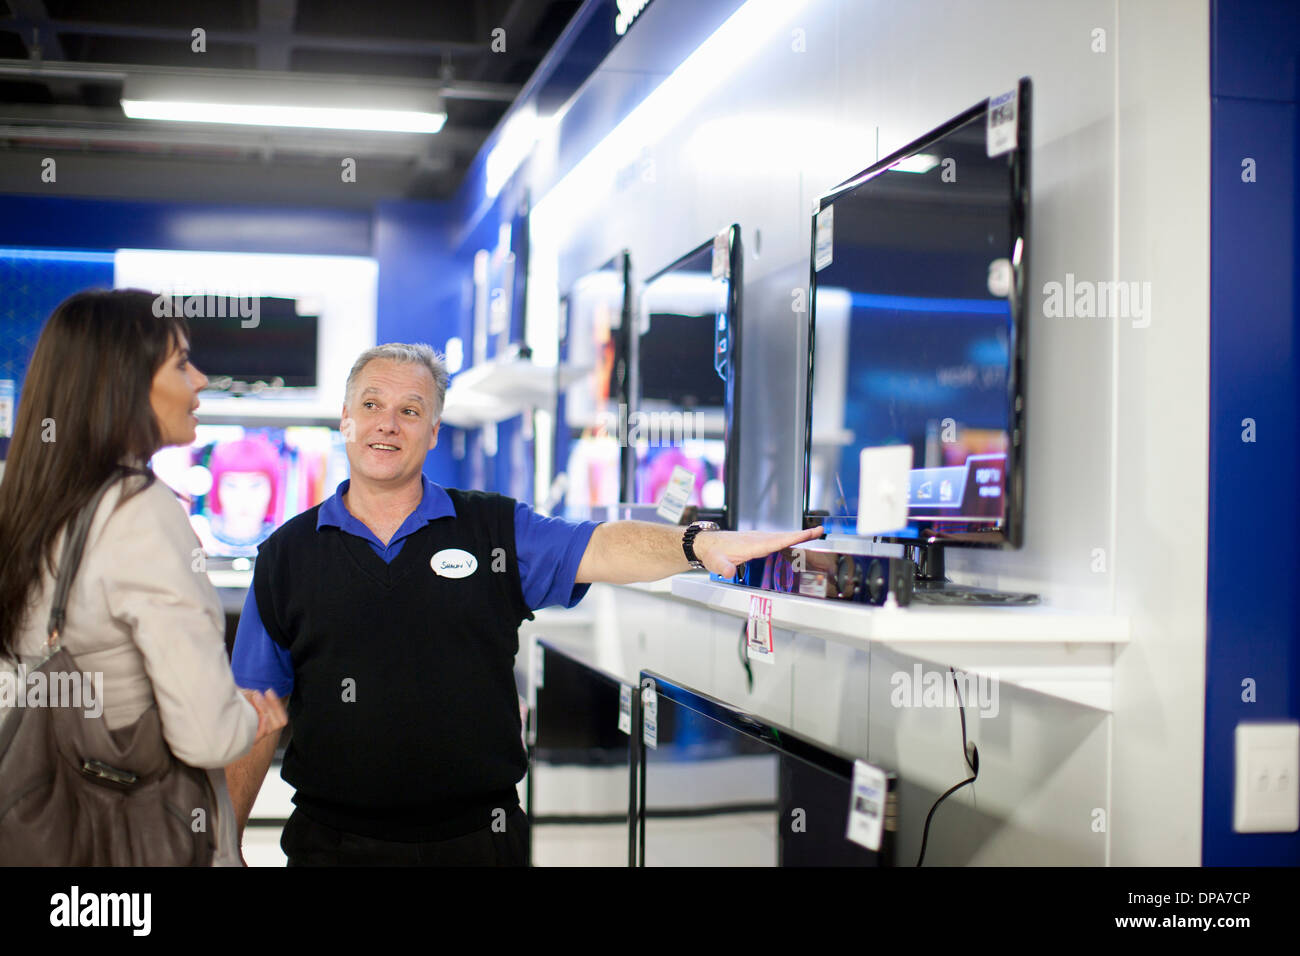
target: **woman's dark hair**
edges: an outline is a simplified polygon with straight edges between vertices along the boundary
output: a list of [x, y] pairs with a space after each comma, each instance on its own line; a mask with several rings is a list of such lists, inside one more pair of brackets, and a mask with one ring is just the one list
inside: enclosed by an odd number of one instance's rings
[[[0, 491], [0, 655], [13, 655], [44, 566], [55, 574], [58, 556], [53, 553], [59, 533], [121, 465], [124, 456], [146, 462], [162, 444], [160, 428], [149, 402], [154, 375], [188, 331], [183, 319], [154, 315], [155, 294], [139, 290], [88, 291], [75, 294], [56, 307], [43, 329], [26, 373]], [[146, 481], [136, 493], [154, 480], [146, 468]]]

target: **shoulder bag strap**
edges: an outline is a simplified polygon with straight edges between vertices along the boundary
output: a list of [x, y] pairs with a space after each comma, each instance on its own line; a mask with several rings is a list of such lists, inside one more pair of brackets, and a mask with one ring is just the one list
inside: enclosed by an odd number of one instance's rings
[[47, 625], [47, 646], [51, 651], [58, 650], [61, 632], [66, 616], [66, 605], [68, 596], [80, 564], [89, 530], [102, 499], [111, 487], [124, 476], [124, 472], [116, 471], [98, 490], [89, 502], [69, 524], [62, 553], [60, 566]]

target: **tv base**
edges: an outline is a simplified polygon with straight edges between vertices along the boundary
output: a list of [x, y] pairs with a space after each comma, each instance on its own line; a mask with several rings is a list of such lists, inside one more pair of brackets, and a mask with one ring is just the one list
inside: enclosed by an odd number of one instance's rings
[[913, 603], [937, 606], [1025, 606], [1038, 604], [1041, 600], [1037, 594], [1022, 592], [1012, 592], [958, 585], [948, 581], [916, 580], [913, 584], [912, 599]]

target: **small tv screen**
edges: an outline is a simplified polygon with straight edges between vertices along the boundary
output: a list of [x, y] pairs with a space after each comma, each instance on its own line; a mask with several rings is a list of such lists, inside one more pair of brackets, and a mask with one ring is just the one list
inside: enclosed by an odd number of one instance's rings
[[533, 736], [527, 792], [532, 864], [543, 866], [631, 866], [631, 821], [634, 810], [632, 720], [637, 705], [635, 689], [611, 675], [589, 665], [548, 642], [541, 641], [541, 681], [536, 688], [532, 724]]
[[[210, 378], [227, 377], [240, 382], [272, 382], [288, 387], [316, 387], [317, 380], [318, 316], [298, 314], [295, 300], [276, 297], [262, 297], [256, 300], [257, 311], [253, 317], [208, 315], [189, 319], [191, 360]], [[212, 296], [213, 302], [222, 303], [222, 297]]]
[[964, 544], [1018, 546], [1022, 540], [1025, 334], [1024, 291], [1027, 287], [1030, 84], [1022, 79], [1013, 100], [995, 107], [1004, 133], [1010, 123], [1011, 142], [993, 140], [987, 100], [824, 195], [813, 223], [811, 323], [805, 466], [805, 518], [834, 532], [856, 534], [862, 449], [894, 445], [911, 446], [912, 469], [907, 490], [907, 525], [881, 537], [904, 542], [936, 538]]
[[200, 424], [192, 445], [163, 448], [153, 456], [151, 466], [158, 477], [187, 501], [191, 523], [206, 554], [217, 557], [256, 557], [257, 546], [286, 520], [328, 499], [349, 473], [343, 436], [337, 429], [319, 426], [262, 427]]
[[716, 520], [725, 527], [734, 527], [729, 490], [735, 486], [738, 387], [741, 267], [740, 229], [734, 224], [713, 240], [700, 245], [648, 279], [641, 292], [633, 347], [632, 410], [628, 417], [626, 445], [631, 453], [630, 505], [659, 506], [671, 486], [674, 473], [690, 478], [685, 505], [696, 508], [696, 516]]
[[643, 744], [638, 819], [639, 860], [646, 866], [892, 866], [897, 825], [897, 777], [884, 771], [885, 791], [879, 800], [858, 808], [876, 824], [874, 847], [849, 838], [850, 811], [859, 797], [854, 790], [854, 759], [649, 671], [640, 674], [643, 702], [653, 686], [652, 704], [646, 706], [646, 735], [653, 721], [654, 746]]

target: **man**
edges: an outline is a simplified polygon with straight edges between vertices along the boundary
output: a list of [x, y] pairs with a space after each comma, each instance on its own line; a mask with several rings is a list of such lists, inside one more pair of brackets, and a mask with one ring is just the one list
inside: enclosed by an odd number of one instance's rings
[[[573, 522], [542, 516], [504, 496], [442, 488], [421, 474], [427, 452], [436, 445], [447, 380], [442, 360], [426, 345], [387, 344], [363, 352], [348, 376], [342, 420], [351, 474], [330, 499], [285, 523], [262, 544], [236, 639], [232, 667], [239, 686], [288, 696], [291, 734], [282, 777], [296, 788], [294, 810], [280, 840], [291, 864], [525, 864], [528, 826], [514, 789], [527, 767], [513, 673], [518, 626], [536, 607], [577, 604], [591, 582], [627, 583], [661, 578], [690, 569], [687, 547], [707, 569], [730, 576], [739, 563], [821, 535], [821, 529], [785, 534], [723, 532], [641, 522]], [[226, 770], [241, 833], [279, 741], [275, 733]]]

